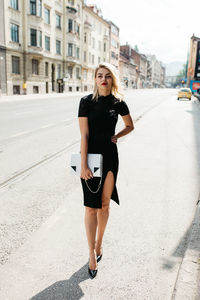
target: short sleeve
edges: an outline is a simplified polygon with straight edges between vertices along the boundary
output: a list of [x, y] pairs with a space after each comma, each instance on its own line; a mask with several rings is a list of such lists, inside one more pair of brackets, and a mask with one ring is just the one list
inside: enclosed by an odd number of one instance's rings
[[120, 101], [118, 104], [118, 112], [121, 116], [128, 115], [130, 113], [129, 110], [129, 109], [126, 103], [124, 102], [126, 101]]
[[78, 113], [78, 117], [88, 117], [88, 108], [89, 104], [87, 100], [87, 98], [83, 97], [85, 98], [81, 98], [79, 105]]

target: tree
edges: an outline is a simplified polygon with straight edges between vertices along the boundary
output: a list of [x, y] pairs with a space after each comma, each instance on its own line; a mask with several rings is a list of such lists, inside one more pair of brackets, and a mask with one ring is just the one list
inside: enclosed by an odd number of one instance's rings
[[180, 70], [178, 76], [177, 77], [181, 78], [185, 78], [187, 73], [186, 66], [186, 64], [184, 64], [182, 70]]
[[173, 87], [176, 87], [178, 85], [180, 86], [182, 84], [182, 80], [186, 78], [187, 77], [186, 73], [187, 75], [187, 67], [185, 63], [182, 68], [179, 72], [177, 76], [176, 77], [176, 81], [173, 85]]

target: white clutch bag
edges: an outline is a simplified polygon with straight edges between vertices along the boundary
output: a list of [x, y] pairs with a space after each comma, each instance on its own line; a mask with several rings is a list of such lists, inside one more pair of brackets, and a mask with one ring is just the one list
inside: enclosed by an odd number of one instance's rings
[[[89, 153], [88, 156], [88, 166], [91, 170], [93, 174], [94, 177], [102, 177], [103, 165], [103, 158], [102, 154], [93, 154]], [[79, 153], [72, 153], [71, 158], [71, 162], [70, 167], [71, 165], [71, 173], [79, 176], [80, 178], [81, 164], [81, 154]]]

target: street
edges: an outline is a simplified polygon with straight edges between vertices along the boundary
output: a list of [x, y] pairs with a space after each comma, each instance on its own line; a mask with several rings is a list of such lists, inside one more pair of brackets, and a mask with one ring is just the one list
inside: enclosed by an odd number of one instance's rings
[[[78, 126], [77, 113], [80, 96], [68, 96], [60, 95], [53, 97], [19, 101], [0, 102], [0, 163], [1, 167], [0, 180], [0, 199], [1, 204], [0, 219], [0, 300], [89, 299], [168, 300], [172, 298], [180, 266], [186, 250], [188, 238], [195, 211], [200, 189], [200, 138], [198, 134], [200, 130], [200, 103], [194, 96], [191, 101], [176, 99], [177, 90], [171, 89], [153, 89], [151, 90], [127, 90], [125, 98], [135, 123], [135, 130], [129, 135], [121, 139], [118, 144], [120, 163], [120, 169], [117, 184], [120, 200], [120, 207], [112, 201], [110, 217], [104, 239], [103, 256], [96, 279], [90, 280], [87, 273], [88, 250], [84, 227], [84, 208], [82, 204], [82, 192], [79, 179], [70, 175], [70, 153], [79, 151], [80, 134]], [[124, 124], [119, 120], [117, 130]]]

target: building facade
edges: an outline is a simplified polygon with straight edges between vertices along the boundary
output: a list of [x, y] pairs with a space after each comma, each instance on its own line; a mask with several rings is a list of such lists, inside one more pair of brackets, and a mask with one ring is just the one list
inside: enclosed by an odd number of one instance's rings
[[109, 23], [102, 18], [101, 13], [96, 6], [83, 6], [83, 27], [82, 50], [82, 77], [83, 91], [92, 90], [94, 81], [94, 72], [97, 65], [102, 62], [109, 62], [109, 43], [110, 45], [109, 36]]
[[109, 59], [110, 63], [116, 67], [118, 70], [119, 68], [119, 60], [120, 48], [119, 33], [119, 29], [113, 22], [109, 22], [109, 34], [110, 48], [109, 46], [110, 52]]
[[149, 69], [151, 70], [151, 74], [150, 78], [149, 85], [151, 88], [163, 88], [165, 85], [165, 68], [162, 64], [162, 62], [158, 61], [155, 55], [147, 55], [147, 58], [149, 62]]
[[190, 52], [188, 61], [187, 78], [187, 86], [191, 88], [193, 92], [197, 92], [195, 91], [200, 88], [200, 38], [193, 35], [190, 40]]
[[136, 81], [137, 77], [136, 66], [133, 59], [129, 56], [122, 52], [120, 52], [119, 69], [120, 80], [124, 88], [136, 88]]
[[[83, 0], [59, 0], [55, 1], [47, 0], [3, 0], [3, 4], [0, 13], [0, 24], [2, 29], [0, 33], [0, 92], [8, 95], [17, 94], [47, 93], [58, 92], [70, 92], [91, 90], [93, 86], [93, 77], [95, 67], [101, 62], [112, 62], [117, 68], [119, 60], [119, 29], [114, 24], [103, 19], [99, 10], [95, 7], [89, 7], [85, 5]], [[115, 58], [111, 55], [111, 51], [115, 52]], [[116, 43], [111, 42], [110, 38], [115, 39]]]
[[66, 9], [63, 9], [64, 1], [56, 1], [53, 6], [51, 0], [32, 0], [28, 1], [20, 0], [10, 0], [9, 4], [4, 0], [4, 23], [5, 45], [5, 61], [7, 68], [6, 72], [7, 80], [7, 95], [16, 94], [45, 93], [52, 92], [61, 92], [63, 89], [63, 83], [61, 79], [63, 78], [64, 66], [63, 62], [66, 54], [64, 45], [66, 40], [65, 31], [62, 30], [65, 23], [66, 13]]

